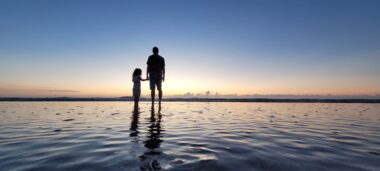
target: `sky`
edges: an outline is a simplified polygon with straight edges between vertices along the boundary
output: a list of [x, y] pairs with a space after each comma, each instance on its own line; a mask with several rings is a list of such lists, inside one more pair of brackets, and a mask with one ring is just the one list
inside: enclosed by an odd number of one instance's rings
[[[152, 47], [157, 46], [166, 63], [166, 79], [163, 85], [164, 96], [188, 93], [202, 93], [208, 90], [222, 94], [284, 94], [303, 95], [307, 94], [320, 95], [330, 94], [337, 95], [375, 95], [380, 93], [380, 1], [374, 0], [241, 0], [180, 1], [176, 0], [155, 1], [92, 0], [1, 0], [0, 4], [0, 97], [19, 96], [96, 96], [109, 97], [130, 96], [132, 92], [131, 74], [135, 68], [141, 68], [145, 77], [147, 57], [152, 54]], [[142, 95], [149, 95], [149, 82], [142, 82]]]

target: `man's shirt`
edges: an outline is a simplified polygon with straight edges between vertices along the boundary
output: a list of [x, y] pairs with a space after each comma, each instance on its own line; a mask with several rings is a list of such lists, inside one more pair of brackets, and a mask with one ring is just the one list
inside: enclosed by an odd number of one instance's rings
[[147, 62], [148, 68], [148, 73], [151, 74], [161, 74], [162, 72], [165, 68], [165, 62], [164, 58], [157, 54], [158, 55], [154, 54], [150, 56], [149, 57]]

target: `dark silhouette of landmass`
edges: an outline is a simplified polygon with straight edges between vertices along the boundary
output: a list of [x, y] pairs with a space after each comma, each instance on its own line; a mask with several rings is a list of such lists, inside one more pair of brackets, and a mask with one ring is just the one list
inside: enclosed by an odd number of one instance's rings
[[[174, 98], [166, 98], [162, 99], [163, 101], [180, 102], [265, 102], [298, 103], [380, 103], [380, 99], [329, 99], [319, 98], [321, 99], [315, 98], [300, 98], [296, 99], [284, 98], [276, 99], [278, 98], [178, 98], [172, 97]], [[126, 96], [124, 97], [113, 98], [95, 97], [86, 98], [74, 97], [34, 97], [36, 98], [30, 97], [0, 97], [0, 101], [133, 101], [133, 97]], [[140, 101], [150, 101], [150, 98], [141, 97]]]

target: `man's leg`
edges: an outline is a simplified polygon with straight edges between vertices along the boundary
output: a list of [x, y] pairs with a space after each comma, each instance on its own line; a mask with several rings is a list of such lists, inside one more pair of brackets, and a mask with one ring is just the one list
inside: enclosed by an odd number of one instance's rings
[[154, 105], [155, 93], [155, 81], [151, 76], [150, 81], [151, 98], [152, 106]]
[[157, 90], [159, 91], [159, 104], [161, 104], [162, 96], [162, 90], [161, 89]]
[[151, 90], [151, 97], [152, 105], [154, 105], [155, 94], [155, 90], [153, 90], [155, 89]]
[[162, 78], [159, 78], [159, 80], [157, 80], [157, 87], [159, 94], [159, 105], [161, 105], [162, 95]]

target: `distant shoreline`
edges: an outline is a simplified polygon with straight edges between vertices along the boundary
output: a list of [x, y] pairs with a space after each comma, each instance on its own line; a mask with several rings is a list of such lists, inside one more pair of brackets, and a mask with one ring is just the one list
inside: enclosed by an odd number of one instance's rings
[[[289, 99], [259, 98], [166, 98], [162, 101], [175, 102], [260, 102], [291, 103], [380, 103], [380, 99], [315, 99], [309, 98]], [[52, 102], [57, 101], [55, 102], [76, 101], [132, 101], [134, 100], [131, 97], [115, 98], [101, 98], [103, 97], [95, 98], [83, 98], [61, 97], [55, 97], [37, 98], [15, 97], [3, 97], [5, 98], [0, 98], [0, 102], [25, 102], [29, 101], [34, 102], [47, 102], [51, 101]], [[150, 101], [150, 98], [142, 98], [141, 101]]]

